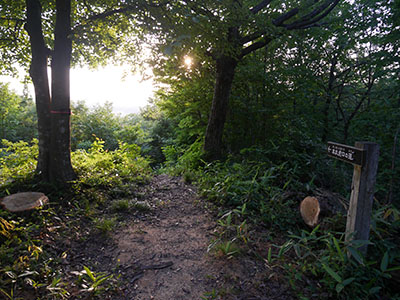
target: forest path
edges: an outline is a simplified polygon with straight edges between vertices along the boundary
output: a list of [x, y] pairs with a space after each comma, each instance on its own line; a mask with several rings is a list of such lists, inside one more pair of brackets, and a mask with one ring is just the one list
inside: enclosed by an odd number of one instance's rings
[[[286, 285], [280, 276], [275, 276], [263, 261], [245, 253], [229, 259], [225, 256], [218, 256], [215, 251], [206, 252], [213, 237], [213, 233], [216, 229], [216, 217], [206, 210], [194, 186], [184, 183], [180, 178], [163, 175], [158, 175], [153, 178], [150, 184], [144, 186], [139, 192], [140, 200], [145, 202], [153, 208], [149, 212], [136, 214], [130, 217], [123, 227], [111, 234], [112, 243], [100, 252], [90, 251], [93, 255], [97, 256], [96, 261], [105, 271], [113, 266], [120, 275], [120, 286], [118, 295], [114, 295], [112, 299], [158, 300], [203, 299], [251, 300], [262, 299], [292, 299]], [[94, 244], [103, 242], [92, 240], [90, 248], [95, 249]]]
[[121, 232], [117, 233], [113, 237], [118, 246], [116, 256], [122, 266], [127, 267], [132, 266], [129, 275], [131, 284], [129, 288], [125, 290], [127, 299], [199, 299], [208, 291], [212, 290], [214, 273], [207, 254], [207, 247], [211, 237], [210, 233], [215, 224], [209, 214], [204, 211], [198, 202], [197, 194], [194, 187], [184, 184], [181, 180], [164, 175], [154, 177], [142, 193], [144, 200], [153, 207], [153, 212], [141, 221], [135, 220]]

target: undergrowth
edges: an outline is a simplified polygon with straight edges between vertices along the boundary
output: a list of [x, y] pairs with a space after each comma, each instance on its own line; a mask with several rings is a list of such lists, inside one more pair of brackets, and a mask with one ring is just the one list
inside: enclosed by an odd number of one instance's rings
[[[254, 148], [245, 149], [238, 155], [230, 157], [224, 161], [207, 164], [199, 159], [198, 146], [190, 148], [180, 156], [171, 147], [165, 150], [167, 159], [166, 170], [175, 174], [181, 174], [186, 181], [195, 181], [202, 196], [217, 207], [220, 217], [214, 239], [208, 249], [228, 258], [246, 253], [252, 253], [266, 262], [272, 274], [283, 272], [297, 299], [400, 299], [397, 287], [400, 282], [400, 242], [398, 235], [400, 228], [400, 219], [399, 212], [395, 207], [375, 203], [371, 227], [371, 236], [369, 241], [356, 241], [348, 242], [344, 240], [345, 217], [340, 215], [328, 216], [313, 230], [305, 227], [299, 213], [299, 203], [306, 195], [312, 195], [315, 190], [320, 187], [347, 195], [349, 189], [344, 185], [351, 182], [351, 171], [346, 170], [344, 166], [328, 160], [317, 144], [305, 151], [296, 153], [291, 147], [281, 147], [274, 145], [267, 150]], [[260, 237], [273, 246], [256, 252]], [[364, 256], [359, 248], [368, 243], [368, 253]]]
[[[69, 274], [64, 274], [61, 267], [63, 261], [67, 257], [68, 247], [62, 244], [66, 236], [84, 240], [91, 231], [107, 235], [116, 225], [116, 218], [102, 218], [101, 213], [113, 199], [121, 199], [134, 198], [138, 186], [147, 182], [152, 176], [148, 161], [140, 156], [140, 148], [136, 145], [121, 143], [116, 151], [105, 151], [103, 147], [104, 142], [97, 138], [88, 151], [80, 150], [72, 153], [72, 162], [79, 179], [65, 187], [54, 186], [43, 183], [35, 177], [36, 158], [38, 153], [36, 139], [31, 143], [1, 141], [4, 147], [0, 149], [0, 196], [21, 191], [43, 191], [49, 198], [50, 202], [44, 208], [21, 214], [14, 214], [0, 209], [0, 299], [69, 299], [73, 290], [75, 298], [92, 298], [103, 299], [104, 293], [112, 294], [119, 280], [111, 274], [97, 273], [88, 266], [73, 271]], [[116, 209], [122, 209], [127, 205], [121, 200]], [[76, 286], [80, 287], [77, 293]]]

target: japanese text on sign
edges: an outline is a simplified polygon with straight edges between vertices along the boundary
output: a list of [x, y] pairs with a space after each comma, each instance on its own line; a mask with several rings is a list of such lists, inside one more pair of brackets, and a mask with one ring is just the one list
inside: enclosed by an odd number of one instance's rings
[[328, 146], [327, 151], [328, 151], [328, 155], [338, 159], [358, 165], [362, 166], [363, 160], [363, 151], [364, 150], [353, 147], [336, 143], [332, 142], [328, 142]]

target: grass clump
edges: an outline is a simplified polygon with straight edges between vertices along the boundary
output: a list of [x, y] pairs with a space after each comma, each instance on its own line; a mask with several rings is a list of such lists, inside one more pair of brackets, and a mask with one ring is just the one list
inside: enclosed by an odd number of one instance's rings
[[105, 219], [99, 218], [95, 218], [94, 221], [95, 228], [97, 228], [102, 234], [106, 235], [110, 233], [116, 226], [116, 218]]
[[111, 206], [111, 210], [114, 212], [127, 212], [130, 208], [130, 204], [129, 200], [125, 199], [118, 199], [120, 200], [113, 201]]
[[145, 201], [135, 201], [131, 203], [131, 208], [137, 211], [144, 212], [149, 212], [151, 209], [150, 205]]
[[220, 243], [215, 246], [215, 250], [217, 254], [218, 255], [226, 257], [229, 259], [240, 254], [241, 250], [235, 242], [235, 239], [233, 240], [222, 242]]
[[121, 213], [132, 211], [147, 212], [149, 212], [151, 209], [150, 205], [145, 201], [141, 201], [124, 199], [120, 199], [112, 202], [111, 206], [111, 210], [112, 212]]

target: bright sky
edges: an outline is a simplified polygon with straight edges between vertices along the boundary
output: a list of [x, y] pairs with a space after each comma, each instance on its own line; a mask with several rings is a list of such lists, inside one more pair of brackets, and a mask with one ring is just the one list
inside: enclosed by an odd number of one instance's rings
[[[129, 70], [115, 66], [109, 66], [96, 70], [90, 70], [87, 68], [71, 69], [70, 79], [71, 81], [71, 101], [84, 100], [89, 107], [99, 104], [103, 104], [108, 101], [113, 103], [114, 112], [124, 114], [135, 113], [139, 112], [140, 108], [145, 106], [148, 100], [153, 94], [153, 84], [152, 80], [141, 81], [141, 75], [131, 75]], [[0, 76], [0, 82], [9, 82], [11, 88], [15, 90], [17, 93], [22, 94], [23, 86], [19, 81], [6, 76]], [[33, 97], [33, 85], [30, 90]], [[128, 75], [124, 76], [125, 70]]]

